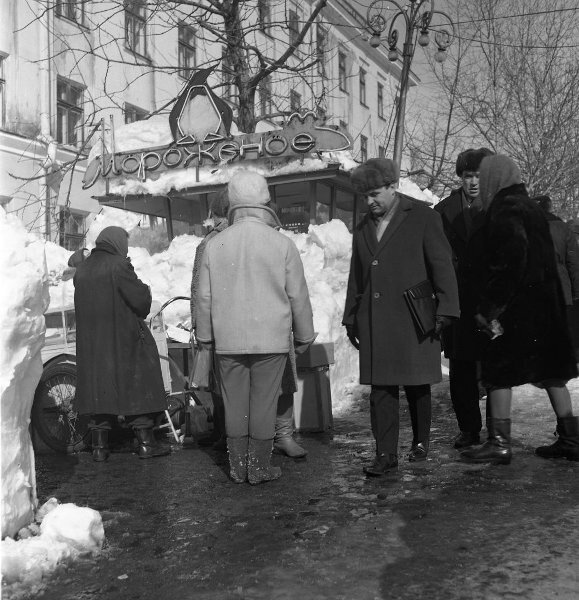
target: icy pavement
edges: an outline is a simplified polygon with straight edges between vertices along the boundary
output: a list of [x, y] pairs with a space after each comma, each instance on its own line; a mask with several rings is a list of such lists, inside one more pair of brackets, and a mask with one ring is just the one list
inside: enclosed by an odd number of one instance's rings
[[[435, 387], [431, 453], [427, 462], [413, 465], [402, 458], [409, 447], [411, 435], [405, 400], [401, 401], [402, 426], [400, 470], [385, 478], [365, 479], [360, 468], [373, 454], [367, 398], [335, 420], [334, 433], [299, 436], [310, 455], [303, 462], [275, 456], [284, 473], [279, 481], [258, 486], [234, 485], [227, 478], [226, 456], [196, 447], [189, 449], [176, 447], [170, 457], [141, 462], [131, 453], [113, 454], [107, 463], [94, 464], [89, 453], [69, 457], [40, 455], [37, 460], [40, 501], [51, 496], [97, 509], [102, 515], [106, 537], [105, 547], [97, 559], [82, 559], [46, 580], [42, 600], [96, 600], [176, 598], [210, 600], [373, 600], [377, 599], [484, 600], [523, 598], [527, 600], [576, 600], [579, 591], [577, 545], [579, 518], [579, 463], [540, 460], [531, 453], [534, 447], [552, 440], [555, 421], [545, 393], [529, 385], [516, 389], [513, 405], [514, 458], [510, 466], [494, 466], [464, 464], [451, 446], [456, 429], [446, 381]], [[3, 587], [4, 599], [26, 598], [26, 590]], [[576, 398], [579, 388], [575, 380], [571, 391]]]

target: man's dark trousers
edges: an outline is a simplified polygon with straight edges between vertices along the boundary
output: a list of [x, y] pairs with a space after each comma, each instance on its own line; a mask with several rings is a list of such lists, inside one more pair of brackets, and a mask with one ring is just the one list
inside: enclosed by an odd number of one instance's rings
[[459, 428], [462, 432], [477, 433], [481, 432], [482, 424], [479, 402], [479, 388], [477, 378], [477, 361], [449, 359], [449, 372], [451, 401], [458, 421]]

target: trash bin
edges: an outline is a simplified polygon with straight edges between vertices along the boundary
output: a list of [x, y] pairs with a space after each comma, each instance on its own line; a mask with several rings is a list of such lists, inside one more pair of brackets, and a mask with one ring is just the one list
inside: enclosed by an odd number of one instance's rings
[[333, 421], [329, 367], [334, 361], [334, 343], [313, 343], [305, 353], [297, 355], [298, 390], [294, 395], [294, 420], [295, 430], [299, 432], [322, 432], [333, 428]]

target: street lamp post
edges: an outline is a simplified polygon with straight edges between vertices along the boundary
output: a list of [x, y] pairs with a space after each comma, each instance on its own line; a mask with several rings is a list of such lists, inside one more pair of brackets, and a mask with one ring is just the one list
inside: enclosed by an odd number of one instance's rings
[[[370, 45], [375, 48], [379, 47], [382, 42], [381, 35], [388, 27], [388, 32], [386, 40], [389, 48], [388, 57], [390, 61], [395, 62], [399, 57], [398, 43], [399, 39], [399, 32], [396, 26], [396, 22], [403, 18], [404, 32], [404, 37], [402, 49], [402, 67], [400, 79], [400, 92], [397, 106], [394, 148], [394, 161], [401, 164], [404, 135], [404, 126], [406, 102], [410, 70], [417, 41], [422, 48], [428, 46], [430, 41], [430, 31], [434, 31], [434, 36], [438, 49], [435, 56], [436, 62], [443, 62], [446, 58], [446, 52], [454, 38], [454, 24], [446, 13], [434, 10], [434, 0], [409, 0], [409, 4], [403, 7], [396, 0], [376, 0], [369, 5], [367, 13], [367, 24], [371, 32]], [[450, 24], [450, 29], [432, 23], [436, 15], [437, 20], [441, 17]]]

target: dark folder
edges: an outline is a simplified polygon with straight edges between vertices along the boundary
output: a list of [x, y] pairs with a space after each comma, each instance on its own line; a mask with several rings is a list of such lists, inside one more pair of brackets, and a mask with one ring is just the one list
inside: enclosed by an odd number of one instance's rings
[[430, 280], [425, 280], [411, 287], [404, 292], [404, 297], [414, 320], [420, 332], [424, 335], [430, 334], [435, 329], [436, 320], [437, 298]]

